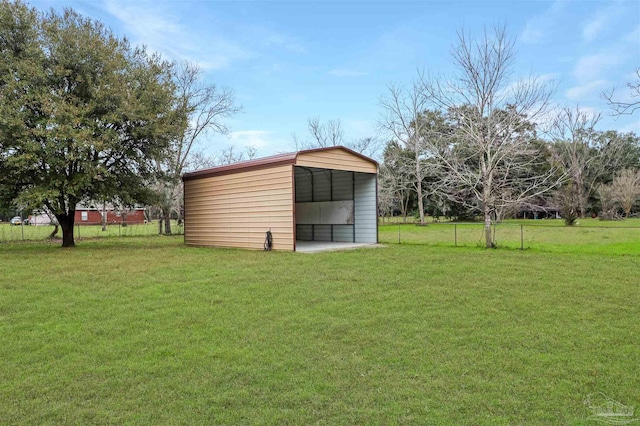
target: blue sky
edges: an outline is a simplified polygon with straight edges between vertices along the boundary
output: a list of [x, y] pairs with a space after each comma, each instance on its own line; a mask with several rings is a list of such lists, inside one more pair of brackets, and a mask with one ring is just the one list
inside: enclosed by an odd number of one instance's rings
[[133, 43], [143, 44], [171, 59], [196, 61], [204, 68], [206, 81], [233, 89], [244, 111], [229, 122], [233, 132], [228, 136], [211, 136], [202, 142], [212, 154], [229, 145], [240, 147], [255, 145], [259, 156], [293, 150], [292, 133], [306, 138], [306, 121], [311, 116], [323, 120], [340, 119], [348, 139], [377, 135], [377, 122], [380, 116], [379, 100], [390, 83], [409, 84], [419, 68], [445, 74], [451, 70], [450, 50], [458, 29], [464, 28], [474, 34], [480, 34], [484, 26], [504, 23], [516, 41], [517, 58], [515, 74], [536, 74], [553, 78], [558, 85], [554, 101], [561, 106], [579, 106], [589, 113], [604, 112], [599, 128], [640, 132], [640, 115], [613, 118], [600, 95], [604, 90], [616, 87], [621, 98], [629, 96], [624, 84], [633, 80], [635, 68], [640, 67], [640, 1], [540, 1], [392, 2], [388, 1], [322, 2], [296, 1], [292, 2], [140, 1], [80, 1], [48, 0], [30, 2], [40, 9], [71, 7], [86, 15], [103, 22], [119, 35], [126, 35]]

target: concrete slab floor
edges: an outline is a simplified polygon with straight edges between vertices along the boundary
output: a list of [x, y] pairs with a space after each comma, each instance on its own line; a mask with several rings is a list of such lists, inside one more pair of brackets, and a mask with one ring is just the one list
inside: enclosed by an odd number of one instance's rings
[[379, 244], [371, 243], [361, 243], [339, 242], [308, 241], [296, 241], [296, 252], [307, 253], [314, 253], [326, 251], [345, 250], [366, 247], [383, 247]]

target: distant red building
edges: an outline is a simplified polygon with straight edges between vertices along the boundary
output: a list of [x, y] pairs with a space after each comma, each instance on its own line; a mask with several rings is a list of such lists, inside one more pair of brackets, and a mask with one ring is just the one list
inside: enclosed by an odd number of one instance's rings
[[[144, 224], [145, 222], [144, 208], [135, 208], [124, 212], [119, 210], [107, 209], [106, 214], [107, 217], [106, 224], [117, 224], [125, 222], [129, 225], [138, 224]], [[102, 224], [102, 209], [78, 207], [75, 212], [75, 223], [81, 225], [98, 225]]]

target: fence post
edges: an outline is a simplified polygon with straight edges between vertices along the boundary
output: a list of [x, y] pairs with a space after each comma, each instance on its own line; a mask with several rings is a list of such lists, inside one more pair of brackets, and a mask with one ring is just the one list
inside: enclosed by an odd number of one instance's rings
[[80, 232], [80, 224], [77, 224], [78, 231], [77, 229], [78, 234], [78, 238], [79, 238], [81, 237]]
[[454, 247], [457, 247], [457, 224], [454, 224]]
[[401, 244], [400, 227], [400, 222], [398, 222], [398, 244]]
[[120, 238], [121, 235], [121, 225], [122, 224], [118, 223], [118, 234]]
[[520, 249], [523, 250], [524, 246], [523, 248], [523, 226], [521, 223], [520, 227], [521, 245]]

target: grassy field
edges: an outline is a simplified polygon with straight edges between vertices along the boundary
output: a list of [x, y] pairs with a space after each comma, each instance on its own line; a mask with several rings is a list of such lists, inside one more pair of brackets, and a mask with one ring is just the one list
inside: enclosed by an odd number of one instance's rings
[[600, 392], [627, 405], [640, 406], [640, 247], [620, 255], [605, 247], [599, 255], [580, 248], [591, 244], [569, 244], [564, 254], [535, 249], [519, 250], [396, 244], [387, 247], [315, 254], [246, 251], [184, 247], [181, 237], [157, 237], [84, 240], [73, 250], [46, 243], [0, 243], [0, 424], [448, 424], [594, 424], [584, 398]]
[[[506, 220], [495, 227], [495, 239], [499, 247], [515, 249], [520, 248], [559, 253], [632, 254], [640, 252], [640, 219], [631, 219], [620, 221], [602, 221], [595, 219], [581, 219], [577, 226], [565, 227], [563, 220]], [[457, 224], [446, 222], [430, 223], [425, 227], [420, 227], [413, 224], [387, 224], [379, 227], [379, 237], [381, 242], [386, 243], [416, 244], [442, 246], [455, 246], [480, 247], [484, 246], [484, 232], [482, 223], [464, 224]]]
[[[100, 225], [76, 225], [74, 233], [77, 239], [90, 238], [109, 237], [149, 236], [158, 234], [158, 221], [145, 224], [134, 224], [126, 226], [122, 226], [118, 224], [108, 224], [105, 232]], [[0, 223], [0, 242], [18, 241], [23, 240], [29, 241], [46, 240], [55, 227], [52, 226], [13, 226], [8, 223]], [[178, 234], [183, 234], [183, 226], [177, 226], [176, 221], [172, 221], [172, 232]], [[58, 237], [61, 237], [61, 230], [59, 230]]]

